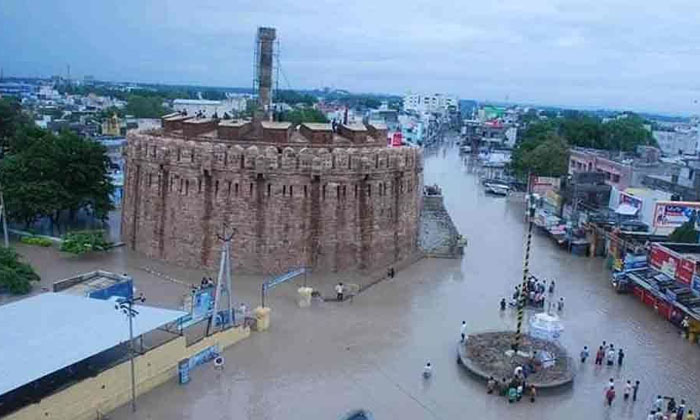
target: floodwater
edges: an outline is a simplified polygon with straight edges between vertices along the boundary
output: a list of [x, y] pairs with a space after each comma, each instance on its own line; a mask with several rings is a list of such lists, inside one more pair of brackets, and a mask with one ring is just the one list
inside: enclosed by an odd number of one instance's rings
[[[591, 360], [579, 367], [573, 387], [540, 395], [537, 401], [508, 404], [504, 398], [486, 395], [484, 384], [473, 379], [456, 364], [456, 348], [461, 320], [467, 321], [470, 332], [515, 328], [515, 312], [499, 312], [499, 300], [509, 295], [522, 278], [524, 232], [524, 204], [516, 198], [485, 196], [475, 174], [458, 155], [456, 145], [448, 143], [425, 153], [425, 184], [437, 183], [442, 187], [446, 204], [458, 229], [470, 240], [462, 260], [425, 259], [398, 273], [395, 279], [377, 284], [348, 303], [325, 302], [302, 310], [295, 305], [295, 291], [300, 282], [280, 286], [271, 292], [266, 303], [273, 308], [271, 330], [257, 334], [225, 351], [225, 371], [215, 371], [212, 366], [200, 366], [191, 373], [191, 383], [181, 386], [174, 379], [138, 399], [135, 415], [127, 404], [109, 415], [113, 419], [337, 419], [353, 409], [368, 408], [377, 419], [527, 419], [644, 419], [657, 393], [686, 399], [692, 409], [700, 409], [700, 349], [681, 339], [676, 329], [634, 298], [613, 292], [603, 259], [571, 256], [541, 234], [534, 234], [530, 266], [534, 275], [556, 280], [556, 297], [565, 296], [566, 306], [561, 314], [565, 328], [561, 343], [575, 356], [585, 344], [594, 349], [605, 340], [625, 349], [624, 367], [594, 367]], [[196, 280], [202, 274], [152, 262], [119, 249], [108, 256], [81, 259], [67, 268], [52, 261], [54, 251], [20, 248], [50, 281], [93, 268], [130, 272], [153, 303], [174, 306], [187, 287], [138, 270], [146, 265], [186, 282]], [[234, 276], [234, 294], [251, 305], [259, 303], [260, 278]], [[638, 402], [622, 402], [622, 384], [627, 380], [641, 380]], [[603, 406], [603, 389], [610, 377], [614, 377], [619, 396], [610, 408]], [[428, 359], [434, 365], [434, 375], [428, 382], [421, 378], [422, 367]]]

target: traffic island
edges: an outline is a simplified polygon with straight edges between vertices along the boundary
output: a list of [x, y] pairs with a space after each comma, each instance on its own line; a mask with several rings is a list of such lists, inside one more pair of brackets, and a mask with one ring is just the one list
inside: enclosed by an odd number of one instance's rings
[[508, 379], [512, 378], [517, 367], [534, 366], [534, 372], [527, 374], [527, 383], [533, 385], [539, 389], [556, 388], [572, 383], [574, 378], [573, 362], [564, 348], [556, 342], [544, 340], [527, 335], [522, 336], [518, 353], [511, 350], [516, 332], [508, 331], [498, 332], [487, 332], [469, 335], [465, 343], [458, 343], [458, 362], [476, 377], [486, 380], [492, 377], [498, 380], [504, 378]]

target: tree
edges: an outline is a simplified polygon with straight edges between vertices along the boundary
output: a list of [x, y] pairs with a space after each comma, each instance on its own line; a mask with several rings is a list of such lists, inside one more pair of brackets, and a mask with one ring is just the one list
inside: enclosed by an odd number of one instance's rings
[[222, 90], [211, 89], [207, 89], [202, 92], [202, 98], [208, 100], [217, 100], [217, 101], [226, 99], [226, 97], [225, 92], [221, 91]]
[[695, 230], [695, 219], [693, 218], [682, 225], [678, 227], [670, 234], [668, 238], [670, 242], [691, 243], [698, 243], [698, 231]]
[[40, 278], [34, 271], [32, 267], [28, 264], [21, 262], [16, 252], [11, 248], [0, 247], [0, 291], [7, 291], [14, 294], [27, 294], [31, 289], [31, 281], [40, 281]]
[[529, 173], [539, 176], [550, 176], [557, 177], [566, 174], [568, 169], [568, 162], [569, 146], [563, 138], [551, 132], [547, 132], [526, 142], [520, 143], [513, 152], [512, 159], [512, 167], [516, 173], [521, 176], [525, 176]]
[[324, 114], [320, 111], [316, 109], [312, 108], [298, 108], [282, 113], [280, 119], [282, 121], [290, 121], [295, 126], [305, 122], [322, 123], [328, 122], [328, 121]]
[[158, 118], [170, 112], [170, 109], [163, 106], [163, 98], [159, 96], [153, 96], [131, 95], [128, 99], [125, 110], [125, 114], [132, 115], [137, 118]]
[[56, 224], [61, 213], [66, 210], [72, 215], [82, 209], [90, 211], [98, 218], [104, 220], [112, 206], [110, 198], [114, 188], [108, 175], [109, 159], [103, 146], [97, 143], [70, 132], [63, 132], [57, 135], [41, 130], [32, 129], [19, 131], [13, 142], [13, 152], [0, 162], [0, 182], [3, 186], [8, 217], [14, 220], [24, 222], [28, 227], [41, 217], [50, 217]]
[[10, 143], [17, 130], [21, 127], [30, 123], [29, 117], [22, 112], [21, 106], [17, 100], [13, 98], [0, 98], [0, 158], [10, 147]]

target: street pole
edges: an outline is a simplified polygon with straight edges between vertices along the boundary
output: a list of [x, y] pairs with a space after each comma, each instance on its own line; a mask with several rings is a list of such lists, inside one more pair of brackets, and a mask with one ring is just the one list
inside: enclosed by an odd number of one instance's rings
[[5, 248], [9, 248], [8, 230], [7, 228], [6, 211], [4, 203], [4, 195], [0, 186], [0, 218], [2, 219], [2, 223], [4, 243]]
[[141, 295], [137, 297], [122, 298], [118, 300], [114, 309], [122, 311], [127, 316], [129, 323], [129, 349], [130, 359], [131, 381], [131, 400], [132, 412], [136, 412], [136, 407], [135, 403], [136, 393], [135, 368], [134, 355], [135, 351], [134, 347], [133, 324], [133, 319], [139, 312], [133, 308], [134, 302], [145, 302], [145, 297]]
[[[130, 346], [130, 358], [131, 380], [131, 386], [132, 396], [131, 400], [132, 412], [135, 412], [136, 410], [135, 400], [136, 396], [135, 371], [134, 356], [134, 348], [133, 325], [133, 316], [128, 316], [129, 322]], [[132, 301], [129, 301], [129, 311], [132, 312]]]
[[533, 223], [535, 212], [535, 208], [534, 203], [528, 203], [529, 208], [528, 211], [528, 231], [526, 241], [526, 247], [523, 272], [523, 280], [521, 286], [518, 307], [517, 326], [514, 341], [512, 347], [513, 351], [517, 353], [518, 352], [521, 340], [522, 326], [524, 315], [524, 311], [527, 293], [526, 290], [529, 272], [529, 261], [532, 235]]

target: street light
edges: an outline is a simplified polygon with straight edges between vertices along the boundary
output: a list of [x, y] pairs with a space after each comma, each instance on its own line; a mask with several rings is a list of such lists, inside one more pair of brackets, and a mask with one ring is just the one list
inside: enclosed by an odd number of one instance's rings
[[130, 359], [131, 377], [132, 399], [131, 397], [132, 412], [136, 411], [135, 401], [136, 395], [135, 377], [134, 356], [134, 351], [133, 322], [133, 318], [140, 313], [132, 307], [137, 302], [145, 302], [145, 298], [142, 294], [137, 297], [122, 298], [118, 299], [114, 309], [122, 311], [127, 317], [129, 322], [129, 349]]

